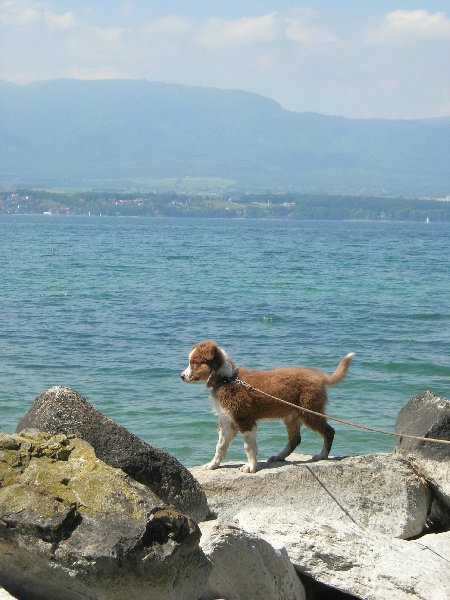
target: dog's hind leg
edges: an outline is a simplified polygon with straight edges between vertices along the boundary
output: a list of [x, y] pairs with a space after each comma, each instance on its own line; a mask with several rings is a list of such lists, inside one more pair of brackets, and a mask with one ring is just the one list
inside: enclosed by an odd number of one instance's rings
[[325, 419], [320, 419], [320, 426], [317, 426], [317, 422], [314, 423], [314, 425], [304, 422], [309, 427], [314, 431], [318, 432], [322, 436], [324, 443], [322, 450], [319, 454], [312, 456], [311, 460], [313, 461], [326, 460], [328, 457], [331, 450], [332, 445], [335, 433], [335, 430], [327, 423]]
[[272, 456], [268, 459], [268, 462], [281, 462], [285, 460], [287, 456], [289, 456], [301, 442], [301, 435], [300, 433], [301, 421], [298, 415], [291, 415], [284, 418], [284, 422], [288, 435], [288, 442], [286, 446], [283, 451], [276, 455]]
[[255, 473], [257, 470], [257, 462], [256, 458], [257, 454], [257, 425], [255, 424], [251, 430], [243, 431], [242, 433], [244, 441], [244, 448], [247, 455], [247, 463], [243, 465], [240, 469], [242, 472], [249, 473]]
[[218, 468], [221, 462], [225, 457], [229, 446], [237, 434], [237, 429], [230, 419], [221, 419], [219, 422], [219, 436], [214, 457], [211, 462], [203, 467], [208, 470], [213, 470]]

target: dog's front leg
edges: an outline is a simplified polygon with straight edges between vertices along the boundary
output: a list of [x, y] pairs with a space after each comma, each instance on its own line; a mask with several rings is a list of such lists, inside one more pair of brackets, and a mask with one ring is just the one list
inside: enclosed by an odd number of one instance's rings
[[257, 462], [256, 458], [257, 454], [257, 426], [255, 425], [251, 430], [243, 432], [244, 444], [244, 448], [246, 452], [247, 456], [248, 462], [240, 468], [241, 471], [247, 473], [255, 473], [257, 470]]
[[213, 470], [218, 468], [221, 462], [225, 457], [229, 446], [237, 434], [237, 430], [233, 423], [229, 420], [224, 418], [219, 420], [219, 436], [214, 457], [211, 462], [203, 467], [208, 470]]

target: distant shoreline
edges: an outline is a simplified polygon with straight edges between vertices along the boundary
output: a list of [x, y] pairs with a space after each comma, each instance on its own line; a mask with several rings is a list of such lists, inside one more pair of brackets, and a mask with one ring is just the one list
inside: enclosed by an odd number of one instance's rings
[[70, 193], [41, 190], [18, 189], [0, 192], [0, 214], [19, 214], [53, 216], [141, 217], [166, 218], [178, 217], [187, 218], [260, 219], [317, 221], [330, 221], [417, 222], [450, 222], [450, 201], [446, 199], [436, 199], [372, 196], [283, 193], [239, 193], [191, 194], [172, 192], [125, 193], [99, 192], [81, 192]]

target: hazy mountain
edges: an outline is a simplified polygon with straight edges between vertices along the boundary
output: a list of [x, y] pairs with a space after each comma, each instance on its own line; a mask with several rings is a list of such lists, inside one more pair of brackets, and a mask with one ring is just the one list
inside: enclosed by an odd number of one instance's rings
[[191, 177], [222, 178], [235, 181], [237, 187], [276, 188], [337, 192], [382, 191], [393, 194], [444, 195], [450, 192], [449, 165], [450, 118], [407, 121], [399, 120], [361, 119], [355, 120], [312, 113], [296, 113], [285, 110], [274, 101], [252, 93], [127, 80], [87, 81], [71, 80], [56, 80], [21, 86], [0, 81], [0, 184], [69, 184], [81, 186], [96, 180], [132, 180]]

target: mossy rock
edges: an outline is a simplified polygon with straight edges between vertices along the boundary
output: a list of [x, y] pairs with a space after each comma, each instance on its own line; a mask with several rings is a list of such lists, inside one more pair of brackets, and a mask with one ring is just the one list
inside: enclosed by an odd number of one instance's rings
[[97, 457], [92, 446], [83, 440], [63, 434], [54, 435], [29, 428], [20, 434], [0, 435], [0, 555], [0, 585], [15, 595], [32, 600], [60, 598], [62, 588], [66, 599], [90, 598], [94, 599], [131, 597], [136, 598], [177, 598], [174, 581], [180, 585], [190, 569], [187, 597], [199, 598], [201, 583], [210, 566], [199, 547], [200, 531], [193, 519], [167, 506], [145, 486], [135, 481], [121, 470], [111, 467]]

